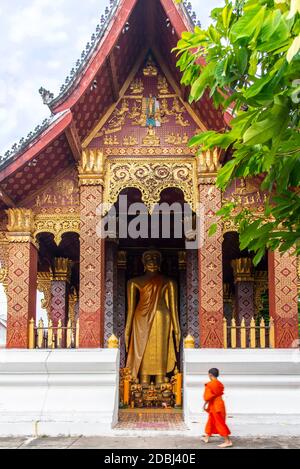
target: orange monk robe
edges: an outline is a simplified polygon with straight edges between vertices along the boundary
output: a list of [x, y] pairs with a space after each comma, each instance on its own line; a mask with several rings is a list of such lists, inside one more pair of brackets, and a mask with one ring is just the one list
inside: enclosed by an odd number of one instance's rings
[[226, 414], [225, 405], [222, 396], [224, 392], [224, 386], [219, 380], [213, 380], [205, 385], [204, 398], [205, 401], [208, 402], [208, 407], [206, 411], [210, 414], [205, 428], [205, 433], [210, 436], [214, 434], [218, 434], [223, 437], [230, 435], [230, 431], [225, 422], [226, 418]]

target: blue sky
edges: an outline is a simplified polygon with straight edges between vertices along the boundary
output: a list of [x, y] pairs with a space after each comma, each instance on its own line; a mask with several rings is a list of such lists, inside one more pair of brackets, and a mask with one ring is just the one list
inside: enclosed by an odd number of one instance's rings
[[[49, 115], [48, 108], [43, 105], [38, 91], [41, 85], [56, 94], [90, 38], [109, 0], [0, 0], [0, 54], [1, 58], [0, 75], [0, 153], [4, 153], [13, 143], [23, 137], [45, 118]], [[224, 3], [224, 0], [192, 0], [192, 5], [203, 26], [207, 25], [211, 9]]]

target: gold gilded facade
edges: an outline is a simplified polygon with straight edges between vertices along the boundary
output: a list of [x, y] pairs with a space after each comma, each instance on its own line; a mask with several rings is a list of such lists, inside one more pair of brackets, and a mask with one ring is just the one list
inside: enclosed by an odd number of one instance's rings
[[125, 160], [120, 160], [116, 159], [107, 159], [105, 171], [104, 194], [104, 200], [108, 207], [113, 205], [117, 200], [121, 190], [131, 187], [139, 189], [141, 193], [143, 201], [151, 213], [155, 204], [159, 202], [161, 193], [165, 188], [177, 188], [183, 191], [186, 202], [195, 210], [198, 202], [197, 193], [196, 160], [188, 158], [178, 160], [162, 158], [153, 158], [150, 163], [149, 160], [129, 158]]

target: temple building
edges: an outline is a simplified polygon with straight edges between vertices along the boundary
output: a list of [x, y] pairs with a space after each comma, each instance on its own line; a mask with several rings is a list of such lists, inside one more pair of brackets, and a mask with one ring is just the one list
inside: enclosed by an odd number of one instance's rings
[[[223, 194], [216, 186], [216, 174], [228, 156], [218, 150], [200, 153], [187, 145], [191, 137], [208, 129], [226, 130], [232, 116], [215, 108], [208, 94], [192, 105], [188, 102], [189, 90], [181, 84], [181, 75], [173, 49], [184, 31], [194, 28], [195, 17], [184, 3], [179, 5], [171, 0], [112, 0], [90, 42], [57, 96], [41, 87], [40, 93], [52, 116], [0, 158], [0, 280], [7, 298], [7, 318], [1, 313], [1, 338], [6, 328], [6, 345], [1, 351], [0, 378], [6, 389], [1, 395], [0, 434], [5, 434], [6, 422], [10, 422], [11, 433], [31, 434], [34, 430], [41, 434], [78, 433], [95, 434], [113, 427], [126, 418], [126, 411], [142, 408], [173, 411], [188, 424], [195, 418], [201, 419], [201, 387], [211, 365], [220, 366], [227, 384], [231, 414], [292, 414], [300, 405], [298, 391], [300, 386], [297, 259], [290, 253], [269, 252], [255, 268], [252, 253], [240, 250], [237, 229], [232, 223], [223, 224], [216, 213], [229, 199], [258, 213], [263, 211], [264, 196], [258, 180], [239, 180]], [[124, 199], [128, 206], [143, 203], [149, 221], [157, 204], [190, 208], [191, 232], [183, 229], [180, 236], [162, 234], [131, 237], [128, 228], [134, 217], [130, 211], [124, 227]], [[101, 221], [113, 213], [115, 217], [115, 229], [105, 237], [100, 234]], [[202, 214], [201, 244], [189, 248], [195, 236], [196, 219], [199, 207]], [[212, 223], [218, 223], [217, 233], [209, 237], [208, 232]], [[170, 215], [171, 229], [175, 224], [176, 212]], [[37, 312], [41, 307], [44, 313], [42, 318]]]

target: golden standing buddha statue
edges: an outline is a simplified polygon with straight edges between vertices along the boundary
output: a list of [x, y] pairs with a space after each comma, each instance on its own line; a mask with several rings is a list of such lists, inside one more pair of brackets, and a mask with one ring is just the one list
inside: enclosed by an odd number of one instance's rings
[[[158, 251], [150, 250], [143, 253], [143, 261], [145, 272], [143, 276], [131, 279], [128, 283], [128, 308], [125, 335], [126, 350], [128, 354], [126, 367], [130, 368], [133, 377], [140, 377], [141, 384], [150, 385], [150, 376], [155, 376], [156, 385], [165, 382], [166, 374], [174, 369], [176, 362], [176, 353], [179, 349], [180, 339], [180, 328], [178, 314], [177, 286], [176, 282], [160, 274], [161, 255]], [[175, 335], [175, 344], [173, 337], [173, 331]], [[140, 299], [137, 304], [138, 294]]]

